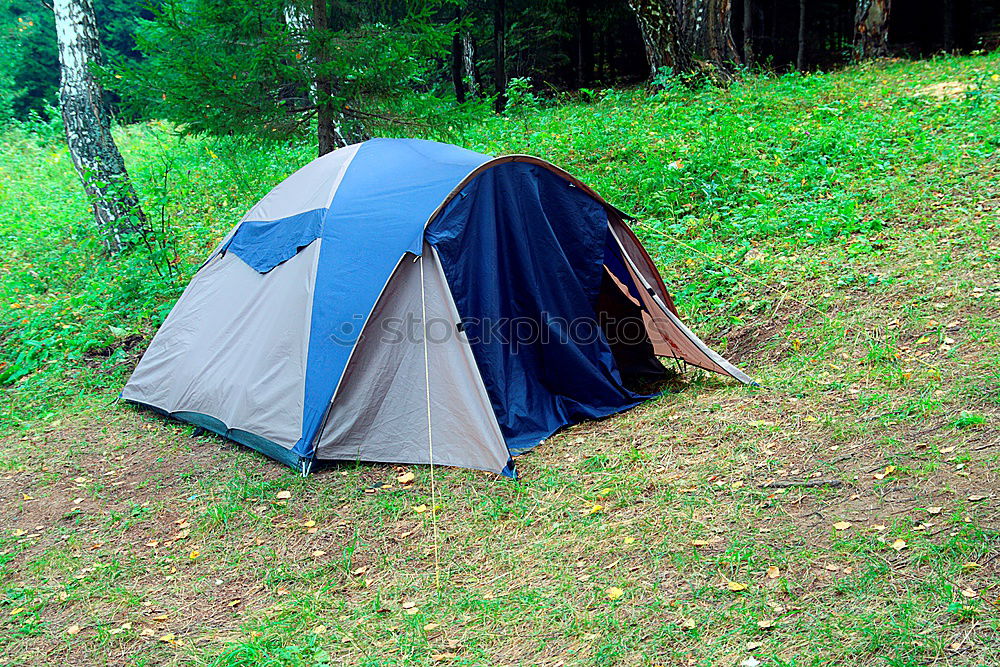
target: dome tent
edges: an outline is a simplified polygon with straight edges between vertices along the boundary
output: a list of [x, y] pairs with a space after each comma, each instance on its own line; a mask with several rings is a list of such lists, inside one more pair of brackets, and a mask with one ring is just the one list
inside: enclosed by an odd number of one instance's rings
[[[709, 348], [681, 323], [657, 269], [618, 211], [576, 178], [539, 158], [517, 155], [494, 158], [450, 145], [421, 140], [374, 139], [323, 155], [286, 178], [248, 212], [198, 271], [158, 331], [123, 390], [121, 397], [242, 443], [307, 473], [315, 460], [352, 460], [461, 466], [516, 476], [513, 458], [568, 424], [625, 410], [649, 398], [625, 387], [627, 375], [661, 367], [656, 356], [670, 357], [750, 383], [750, 379]], [[605, 321], [639, 322], [628, 341], [611, 335]]]

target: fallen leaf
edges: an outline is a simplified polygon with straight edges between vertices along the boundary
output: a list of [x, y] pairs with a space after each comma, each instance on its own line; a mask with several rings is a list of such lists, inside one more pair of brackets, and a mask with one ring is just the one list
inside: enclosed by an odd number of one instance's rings
[[929, 514], [936, 515], [941, 513], [943, 509], [943, 507], [939, 506], [934, 506], [926, 508], [926, 510]]
[[892, 548], [897, 551], [901, 551], [902, 549], [906, 548], [907, 544], [904, 540], [900, 539], [896, 539], [891, 545]]
[[615, 587], [609, 587], [605, 592], [607, 596], [610, 600], [617, 600], [623, 596], [624, 592], [621, 588]]
[[417, 514], [426, 512], [428, 508], [426, 504], [423, 504], [413, 507], [413, 509]]
[[691, 544], [694, 546], [706, 546], [710, 543], [709, 542], [705, 540], [692, 540]]
[[836, 530], [841, 531], [851, 528], [852, 524], [846, 521], [841, 521], [833, 524], [833, 526]]
[[593, 506], [588, 509], [583, 511], [583, 514], [587, 515], [591, 515], [601, 511], [604, 507], [600, 504], [596, 504], [596, 502]]
[[159, 637], [158, 640], [165, 643], [173, 643], [176, 639], [176, 635], [172, 633], [168, 633]]
[[727, 587], [729, 591], [736, 592], [742, 591], [747, 589], [749, 587], [745, 584], [744, 584], [730, 580], [727, 580]]
[[769, 579], [777, 579], [780, 575], [780, 571], [778, 567], [774, 566], [771, 566], [767, 568], [766, 574]]
[[757, 626], [761, 629], [770, 629], [774, 627], [774, 623], [773, 619], [763, 619], [757, 622]]
[[81, 626], [74, 624], [66, 628], [66, 633], [70, 635], [77, 635], [81, 630]]
[[312, 557], [315, 558], [319, 558], [325, 555], [327, 551], [321, 550], [314, 550], [312, 553]]
[[352, 571], [351, 574], [354, 576], [359, 576], [363, 574], [368, 570], [368, 566], [362, 566]]
[[198, 550], [194, 550], [190, 552], [189, 557], [191, 560], [195, 560], [200, 556], [200, 552]]
[[978, 563], [974, 562], [966, 562], [961, 566], [963, 570], [971, 570], [980, 568], [982, 566]]
[[302, 527], [309, 528], [316, 526], [316, 522], [313, 520], [307, 520], [301, 523]]
[[416, 607], [416, 603], [412, 601], [405, 601], [401, 605], [403, 609], [408, 609]]
[[961, 595], [967, 598], [973, 598], [977, 597], [978, 593], [974, 590], [970, 588], [966, 588], [961, 591]]
[[968, 501], [971, 502], [979, 502], [989, 497], [986, 495], [972, 495], [968, 497]]
[[759, 667], [762, 663], [755, 658], [751, 656], [744, 660], [740, 663], [741, 667]]
[[317, 635], [321, 635], [326, 633], [327, 629], [325, 625], [320, 624], [316, 626], [312, 629], [312, 632]]
[[626, 537], [624, 538], [623, 539], [623, 544], [628, 545], [632, 544], [636, 541], [634, 537]]
[[420, 608], [414, 607], [411, 608], [405, 609], [404, 612], [408, 615], [414, 615], [418, 613]]
[[414, 481], [415, 477], [414, 473], [409, 471], [401, 474], [397, 477], [397, 481], [399, 484], [406, 485], [411, 483]]
[[692, 629], [696, 627], [696, 622], [692, 619], [688, 618], [683, 620], [680, 624], [680, 627], [684, 629]]
[[950, 447], [945, 447], [940, 449], [939, 452], [943, 454], [951, 453], [951, 452], [955, 451], [956, 447], [954, 446], [948, 446]]
[[763, 642], [752, 641], [746, 644], [746, 650], [751, 651], [755, 650], [763, 646]]
[[439, 627], [439, 624], [435, 623], [427, 623], [423, 628], [424, 631], [428, 632], [433, 630]]
[[275, 497], [280, 500], [285, 500], [291, 498], [291, 492], [287, 490], [282, 490], [277, 493]]
[[456, 658], [457, 654], [450, 652], [446, 652], [442, 653], [431, 654], [431, 660], [435, 662], [439, 662], [445, 660]]

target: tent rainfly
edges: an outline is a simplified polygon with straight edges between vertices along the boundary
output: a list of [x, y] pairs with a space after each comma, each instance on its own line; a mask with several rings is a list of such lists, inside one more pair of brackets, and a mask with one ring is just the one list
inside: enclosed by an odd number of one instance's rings
[[450, 145], [422, 140], [374, 139], [323, 155], [286, 178], [248, 212], [197, 272], [159, 330], [123, 390], [123, 398], [249, 446], [307, 474], [316, 460], [348, 460], [461, 466], [516, 477], [513, 458], [567, 425], [623, 411], [651, 398], [626, 387], [634, 376], [665, 370], [656, 357], [669, 357], [749, 383], [749, 378], [708, 347], [682, 323], [655, 265], [625, 221], [627, 217], [570, 174], [537, 157], [517, 155], [495, 158]]

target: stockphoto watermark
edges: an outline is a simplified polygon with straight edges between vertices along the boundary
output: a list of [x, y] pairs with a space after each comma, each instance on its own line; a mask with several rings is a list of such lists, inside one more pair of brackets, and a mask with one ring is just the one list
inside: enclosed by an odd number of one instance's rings
[[344, 323], [329, 337], [337, 344], [350, 346], [355, 344], [363, 328], [366, 338], [373, 335], [379, 343], [391, 345], [423, 343], [425, 335], [428, 344], [442, 344], [462, 335], [472, 345], [500, 344], [515, 351], [526, 346], [556, 344], [589, 345], [603, 339], [611, 344], [635, 345], [648, 341], [647, 326], [643, 318], [638, 316], [613, 316], [604, 312], [592, 317], [567, 318], [543, 312], [536, 316], [485, 318], [464, 318], [459, 321], [442, 317], [428, 317], [426, 325], [418, 312], [399, 317], [388, 317], [366, 324], [364, 317], [359, 315]]

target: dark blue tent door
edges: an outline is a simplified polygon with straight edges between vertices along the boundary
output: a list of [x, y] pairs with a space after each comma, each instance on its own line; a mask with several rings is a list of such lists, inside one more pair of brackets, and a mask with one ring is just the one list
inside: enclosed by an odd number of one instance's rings
[[602, 417], [632, 407], [646, 398], [625, 388], [594, 310], [602, 287], [608, 232], [607, 211], [591, 197], [543, 167], [513, 161], [489, 169], [467, 184], [427, 229], [427, 240], [437, 249], [498, 420], [512, 454], [523, 452], [564, 426], [585, 419]]

